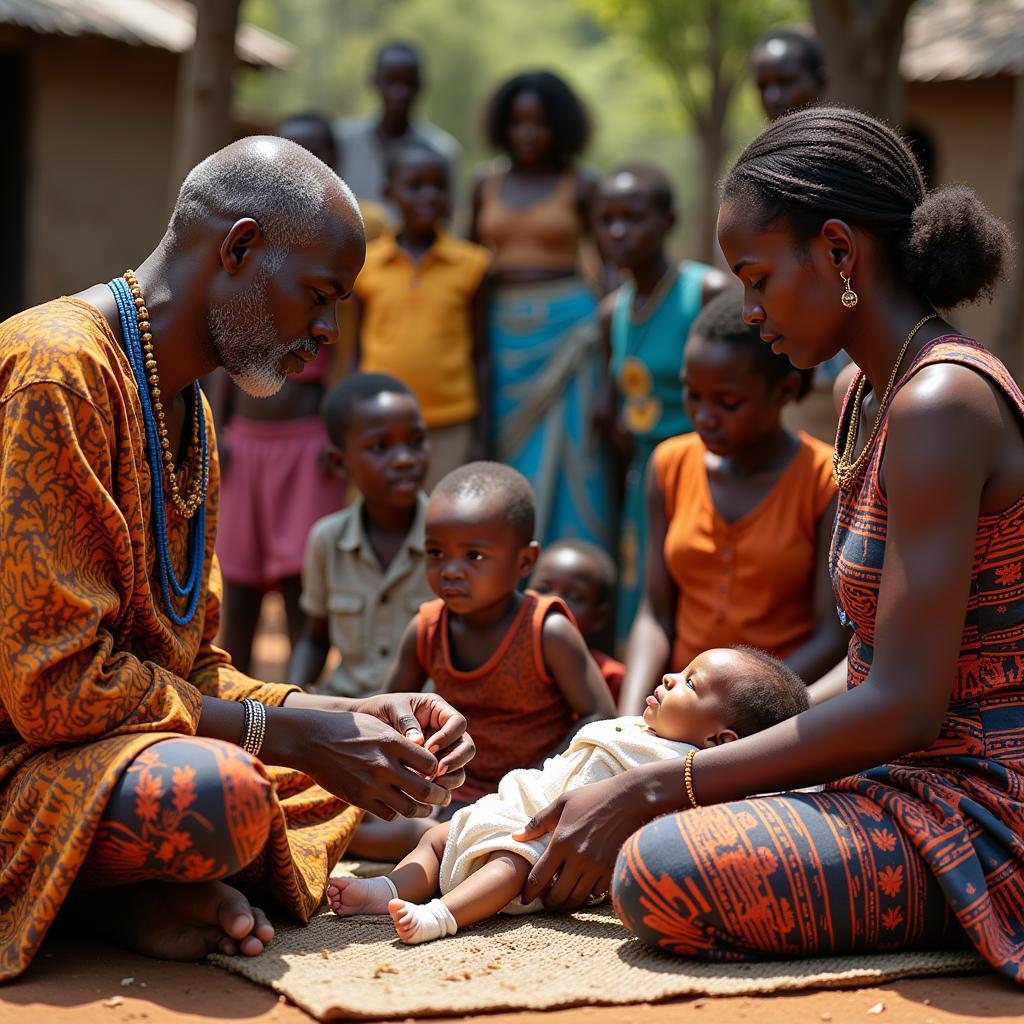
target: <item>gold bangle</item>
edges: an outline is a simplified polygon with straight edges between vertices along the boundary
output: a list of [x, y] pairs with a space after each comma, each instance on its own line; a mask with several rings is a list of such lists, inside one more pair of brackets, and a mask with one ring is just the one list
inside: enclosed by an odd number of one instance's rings
[[693, 761], [697, 753], [697, 749], [691, 749], [686, 755], [684, 765], [684, 781], [687, 797], [690, 803], [691, 809], [696, 809], [701, 806], [696, 799], [692, 777], [692, 771]]

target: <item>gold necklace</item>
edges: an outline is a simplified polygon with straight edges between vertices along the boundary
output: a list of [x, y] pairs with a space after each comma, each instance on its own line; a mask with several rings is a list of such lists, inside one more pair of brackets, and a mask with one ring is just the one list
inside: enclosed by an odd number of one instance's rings
[[[205, 501], [208, 483], [208, 468], [193, 467], [188, 497], [183, 497], [179, 487], [161, 397], [157, 365], [154, 354], [149, 312], [146, 306], [138, 280], [133, 270], [129, 269], [122, 275], [129, 287], [136, 309], [136, 317], [143, 347], [144, 364], [148, 377], [152, 402], [164, 466], [174, 507], [186, 519], [190, 519]], [[192, 436], [188, 453], [190, 457], [201, 460], [199, 441], [199, 409], [194, 407], [192, 411]]]
[[877, 437], [886, 403], [893, 389], [901, 363], [915, 335], [926, 322], [939, 316], [933, 311], [917, 322], [908, 334], [899, 353], [886, 387], [880, 399], [870, 435], [860, 454], [853, 459], [859, 427], [861, 405], [868, 381], [864, 371], [860, 371], [844, 448], [841, 454], [837, 448], [833, 455], [833, 473], [836, 484], [842, 490], [850, 490], [861, 477]]

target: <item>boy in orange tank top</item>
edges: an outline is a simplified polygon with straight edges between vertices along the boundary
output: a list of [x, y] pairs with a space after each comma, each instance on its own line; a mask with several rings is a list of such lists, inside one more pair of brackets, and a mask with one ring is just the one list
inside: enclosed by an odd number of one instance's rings
[[384, 692], [419, 692], [427, 679], [466, 716], [478, 753], [466, 771], [466, 783], [456, 791], [443, 817], [497, 789], [498, 782], [511, 769], [539, 765], [546, 757], [565, 749], [574, 734], [586, 724], [614, 716], [615, 708], [603, 679], [562, 599], [517, 589], [537, 562], [539, 547], [534, 539], [535, 513], [533, 492], [525, 478], [512, 468], [493, 462], [473, 462], [450, 473], [435, 488], [426, 511], [425, 542], [427, 581], [439, 600], [425, 603], [406, 629]]

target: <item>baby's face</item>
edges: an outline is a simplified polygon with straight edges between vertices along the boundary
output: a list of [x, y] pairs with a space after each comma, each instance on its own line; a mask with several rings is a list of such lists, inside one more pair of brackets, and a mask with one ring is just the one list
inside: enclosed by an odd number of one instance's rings
[[654, 694], [648, 697], [643, 719], [652, 731], [670, 740], [691, 743], [699, 747], [714, 745], [726, 739], [736, 739], [736, 734], [729, 720], [729, 698], [733, 689], [751, 667], [747, 658], [740, 652], [727, 649], [712, 649], [697, 656], [682, 672], [666, 674]]

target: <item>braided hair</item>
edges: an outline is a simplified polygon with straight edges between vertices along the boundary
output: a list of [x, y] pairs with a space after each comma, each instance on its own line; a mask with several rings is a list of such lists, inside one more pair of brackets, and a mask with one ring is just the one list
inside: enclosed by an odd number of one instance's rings
[[958, 184], [927, 191], [919, 166], [905, 141], [886, 125], [856, 110], [818, 107], [795, 112], [774, 122], [744, 150], [724, 182], [722, 196], [751, 201], [759, 208], [763, 226], [786, 222], [801, 243], [816, 235], [825, 221], [835, 216], [870, 231], [882, 241], [901, 280], [936, 307], [950, 308], [990, 294], [1007, 266], [1011, 241], [1007, 226], [993, 216], [970, 188]]

